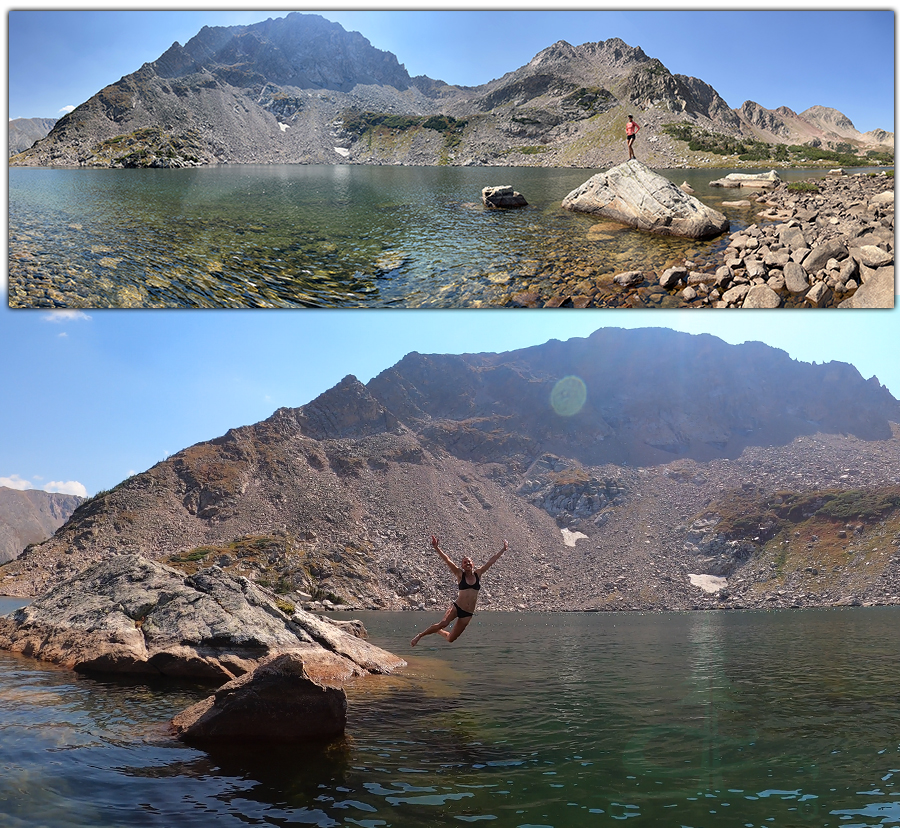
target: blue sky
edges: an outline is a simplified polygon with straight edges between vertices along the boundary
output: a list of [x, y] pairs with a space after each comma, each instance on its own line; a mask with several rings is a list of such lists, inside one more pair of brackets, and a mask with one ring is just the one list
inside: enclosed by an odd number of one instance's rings
[[[575, 45], [617, 37], [659, 59], [673, 72], [698, 77], [711, 84], [733, 108], [750, 99], [769, 109], [784, 105], [799, 112], [815, 104], [834, 107], [849, 117], [860, 132], [878, 128], [894, 131], [894, 13], [889, 5], [874, 11], [703, 11], [628, 10], [583, 11], [566, 11], [474, 11], [470, 10], [400, 11], [322, 10], [321, 15], [367, 37], [378, 48], [393, 52], [412, 75], [423, 74], [452, 83], [477, 86], [525, 64], [538, 52], [560, 39]], [[234, 10], [39, 11], [22, 7], [9, 13], [9, 117], [60, 117], [66, 108], [83, 103], [100, 89], [159, 57], [175, 40], [184, 44], [204, 26], [244, 25], [288, 13], [284, 10], [250, 12]]]
[[281, 406], [300, 407], [351, 373], [364, 383], [414, 349], [422, 353], [460, 353], [508, 350], [588, 334], [601, 327], [665, 327], [692, 333], [711, 333], [733, 344], [755, 339], [787, 351], [792, 357], [808, 362], [842, 361], [854, 364], [866, 379], [874, 375], [900, 398], [897, 311], [577, 311], [177, 311], [13, 311], [4, 306], [0, 310], [0, 353], [15, 356], [0, 361], [4, 405], [0, 407], [0, 485], [94, 494], [190, 445], [221, 435], [230, 428], [258, 422]]

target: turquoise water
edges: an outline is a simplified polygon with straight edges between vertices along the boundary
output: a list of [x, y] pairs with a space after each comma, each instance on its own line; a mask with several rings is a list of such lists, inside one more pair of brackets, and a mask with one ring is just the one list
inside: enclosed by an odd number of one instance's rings
[[[178, 170], [109, 170], [13, 168], [9, 170], [9, 279], [11, 307], [474, 307], [502, 304], [511, 293], [585, 279], [609, 280], [623, 270], [661, 270], [673, 262], [710, 253], [718, 243], [656, 237], [561, 209], [561, 199], [597, 171], [578, 169], [252, 165]], [[727, 173], [722, 170], [662, 170], [675, 184], [687, 179], [700, 199], [727, 214], [736, 230], [754, 219], [750, 209], [721, 206], [741, 191], [710, 188], [708, 182]], [[530, 206], [516, 211], [488, 211], [479, 202], [482, 187], [508, 183], [524, 194]], [[786, 171], [786, 179], [810, 178], [811, 171]], [[611, 287], [608, 302], [615, 306], [617, 288]]]
[[260, 751], [244, 746], [208, 753], [181, 745], [166, 734], [165, 723], [173, 714], [205, 694], [201, 688], [91, 679], [0, 653], [0, 824], [9, 826], [187, 826], [226, 825], [410, 826], [479, 823], [520, 828], [629, 824], [635, 826], [867, 826], [900, 824], [900, 663], [897, 607], [766, 612], [634, 614], [481, 613], [453, 646], [429, 637], [412, 651], [407, 642], [434, 614], [359, 612], [374, 642], [410, 659], [404, 674], [351, 687], [347, 738], [325, 746]]

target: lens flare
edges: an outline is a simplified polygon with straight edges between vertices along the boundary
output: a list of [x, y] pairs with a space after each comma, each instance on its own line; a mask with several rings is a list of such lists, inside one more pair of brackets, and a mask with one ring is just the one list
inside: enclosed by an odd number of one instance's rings
[[557, 382], [550, 396], [550, 403], [555, 412], [561, 416], [569, 417], [578, 413], [586, 402], [587, 390], [584, 382], [578, 376], [567, 376]]

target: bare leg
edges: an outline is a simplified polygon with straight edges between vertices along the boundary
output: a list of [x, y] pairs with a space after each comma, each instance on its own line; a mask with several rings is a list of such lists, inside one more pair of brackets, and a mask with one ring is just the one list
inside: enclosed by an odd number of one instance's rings
[[411, 646], [415, 647], [420, 640], [425, 636], [443, 631], [456, 617], [456, 609], [454, 605], [451, 605], [444, 617], [438, 622], [430, 626], [420, 633], [415, 636], [411, 641]]
[[454, 642], [462, 633], [472, 618], [468, 617], [459, 620], [458, 618], [451, 631], [441, 630], [440, 633], [446, 637], [448, 642]]

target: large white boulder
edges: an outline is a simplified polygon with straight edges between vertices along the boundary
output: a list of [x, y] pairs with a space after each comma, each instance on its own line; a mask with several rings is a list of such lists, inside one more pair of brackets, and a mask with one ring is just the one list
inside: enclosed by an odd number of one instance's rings
[[566, 196], [562, 203], [563, 208], [605, 217], [651, 233], [692, 238], [709, 238], [720, 234], [728, 229], [729, 221], [724, 215], [707, 206], [637, 160], [632, 159], [603, 173], [598, 173]]

